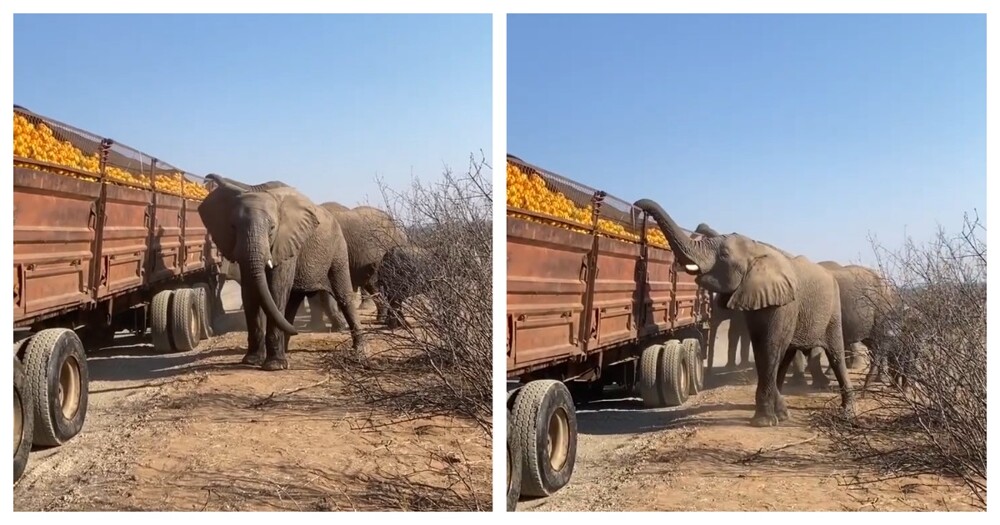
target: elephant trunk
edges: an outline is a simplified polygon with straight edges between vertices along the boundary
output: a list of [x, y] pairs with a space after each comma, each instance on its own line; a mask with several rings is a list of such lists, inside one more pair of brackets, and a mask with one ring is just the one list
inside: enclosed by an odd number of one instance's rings
[[[245, 259], [249, 268], [249, 279], [256, 288], [266, 315], [284, 332], [290, 335], [294, 335], [298, 333], [294, 326], [285, 319], [284, 313], [279, 310], [270, 291], [265, 274], [265, 257], [270, 257], [265, 247], [251, 248]], [[243, 284], [248, 284], [245, 279]]]
[[695, 265], [697, 269], [689, 269], [689, 271], [704, 272], [714, 264], [713, 251], [709, 243], [717, 244], [719, 238], [715, 238], [693, 241], [688, 235], [663, 209], [660, 205], [649, 199], [641, 199], [633, 204], [638, 208], [648, 213], [655, 221], [666, 237], [669, 244], [677, 256], [680, 263], [686, 266]]

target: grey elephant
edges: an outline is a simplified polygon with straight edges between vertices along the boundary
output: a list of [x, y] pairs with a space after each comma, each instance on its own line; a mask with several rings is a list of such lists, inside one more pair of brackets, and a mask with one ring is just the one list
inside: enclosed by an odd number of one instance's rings
[[[408, 244], [407, 235], [386, 211], [368, 206], [359, 206], [352, 209], [335, 202], [328, 202], [320, 205], [332, 213], [341, 226], [348, 248], [352, 286], [362, 294], [362, 309], [366, 302], [372, 302], [372, 298], [376, 293], [374, 282], [376, 270], [383, 257], [390, 248]], [[321, 304], [323, 297], [317, 294], [309, 298], [311, 317], [310, 326], [319, 329], [325, 329]], [[342, 324], [339, 312], [335, 311], [335, 319], [330, 319], [336, 331]], [[385, 318], [381, 302], [375, 302], [378, 318]]]
[[380, 319], [391, 329], [404, 325], [405, 321], [402, 311], [403, 302], [409, 298], [424, 293], [435, 276], [428, 251], [412, 244], [390, 248], [385, 254], [378, 268], [375, 284], [378, 300], [384, 303], [384, 320]]
[[316, 205], [294, 188], [277, 181], [251, 186], [239, 183], [215, 174], [205, 176], [216, 186], [198, 207], [199, 215], [223, 257], [239, 264], [243, 305], [248, 330], [248, 348], [242, 363], [261, 366], [266, 370], [278, 370], [288, 368], [286, 350], [289, 337], [297, 333], [293, 323], [294, 317], [306, 294], [320, 292], [331, 293], [344, 313], [352, 334], [354, 348], [361, 351], [364, 342], [355, 306], [349, 299], [351, 287], [347, 248], [340, 226], [327, 210]]
[[[796, 352], [793, 359], [792, 369], [792, 375], [788, 382], [791, 385], [806, 385], [805, 376], [806, 369], [811, 373], [813, 380], [813, 385], [819, 388], [826, 388], [829, 384], [829, 380], [823, 370], [821, 362], [822, 349], [814, 349]], [[729, 338], [729, 365], [735, 364], [736, 346], [742, 338], [750, 338], [744, 315], [740, 312], [725, 309], [724, 305], [713, 304], [713, 315], [712, 324], [716, 325], [727, 319], [730, 319]], [[706, 224], [701, 222], [695, 232], [709, 238], [723, 235]], [[741, 364], [747, 362], [746, 354], [742, 354]], [[714, 319], [718, 310], [719, 320]], [[793, 256], [779, 249], [789, 257]], [[737, 329], [734, 337], [734, 325]], [[745, 347], [741, 350], [746, 351]]]
[[[737, 354], [739, 354], [739, 364], [744, 365], [748, 364], [751, 344], [749, 332], [744, 315], [740, 312], [725, 308], [724, 304], [719, 304], [719, 294], [712, 293], [711, 297], [710, 342], [712, 348], [708, 355], [714, 357], [715, 335], [723, 322], [729, 321], [727, 332], [727, 369], [735, 368], [737, 364]], [[721, 235], [705, 223], [701, 223], [695, 228], [695, 233], [705, 237], [716, 237]], [[710, 358], [708, 367], [712, 368], [712, 359]]]
[[802, 256], [795, 257], [772, 246], [735, 233], [697, 240], [692, 240], [656, 202], [643, 198], [634, 204], [653, 218], [666, 237], [678, 261], [703, 289], [719, 294], [726, 307], [743, 313], [750, 331], [757, 375], [756, 408], [750, 423], [754, 426], [772, 426], [788, 417], [787, 405], [778, 388], [796, 352], [820, 347], [824, 349], [839, 381], [843, 408], [848, 417], [854, 414], [854, 396], [845, 363], [839, 288], [831, 273]]

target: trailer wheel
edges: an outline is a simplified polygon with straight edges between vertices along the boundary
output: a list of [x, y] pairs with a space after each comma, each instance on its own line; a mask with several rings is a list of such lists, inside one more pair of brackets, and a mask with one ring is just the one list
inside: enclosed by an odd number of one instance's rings
[[660, 357], [658, 379], [660, 393], [663, 406], [679, 406], [687, 400], [690, 387], [690, 367], [688, 363], [688, 354], [678, 340], [670, 340], [665, 343]]
[[200, 327], [201, 328], [199, 336], [200, 340], [204, 340], [213, 336], [212, 322], [213, 316], [212, 301], [209, 300], [209, 289], [207, 285], [203, 283], [199, 283], [194, 287], [196, 307], [198, 311]]
[[174, 292], [173, 290], [165, 290], [156, 294], [153, 299], [151, 304], [150, 321], [150, 327], [154, 349], [158, 352], [170, 352], [174, 351], [173, 343], [171, 339], [170, 320], [171, 305]]
[[34, 426], [34, 412], [30, 389], [27, 388], [24, 367], [21, 361], [15, 356], [13, 367], [13, 383], [14, 387], [13, 398], [14, 460], [14, 480], [15, 484], [21, 477], [26, 467], [30, 450], [32, 445]]
[[176, 350], [181, 352], [193, 350], [200, 340], [201, 329], [200, 314], [197, 307], [196, 291], [188, 288], [176, 289], [171, 302], [170, 317], [170, 323], [172, 338]]
[[683, 340], [681, 344], [687, 353], [687, 357], [689, 366], [690, 387], [688, 391], [690, 395], [696, 395], [703, 390], [704, 382], [704, 369], [701, 357], [701, 348], [700, 341], [695, 338], [689, 338]]
[[657, 408], [663, 406], [659, 390], [658, 374], [659, 362], [663, 347], [662, 345], [655, 344], [644, 349], [640, 358], [639, 385], [639, 392], [644, 404], [648, 408]]
[[45, 329], [32, 337], [25, 351], [24, 362], [27, 384], [34, 407], [34, 443], [52, 446], [61, 445], [79, 433], [83, 426], [88, 405], [88, 388], [89, 374], [83, 345], [76, 333], [70, 329]]
[[507, 456], [506, 460], [507, 466], [507, 502], [506, 507], [508, 512], [514, 512], [520, 496], [523, 466], [522, 461], [522, 454], [517, 440], [513, 433], [511, 410], [507, 409]]
[[550, 496], [569, 482], [575, 464], [577, 443], [577, 424], [575, 411], [569, 391], [562, 382], [553, 380], [538, 380], [526, 384], [516, 398], [513, 411], [513, 425], [512, 434], [518, 442], [522, 458], [522, 480], [521, 493], [530, 496]]

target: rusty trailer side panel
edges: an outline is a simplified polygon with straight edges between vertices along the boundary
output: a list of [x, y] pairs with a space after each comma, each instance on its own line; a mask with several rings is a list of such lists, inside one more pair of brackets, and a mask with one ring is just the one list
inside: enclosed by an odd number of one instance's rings
[[637, 338], [638, 330], [637, 321], [634, 316], [637, 310], [635, 306], [642, 290], [638, 279], [640, 267], [640, 245], [627, 243], [619, 240], [605, 237], [597, 237], [597, 272], [594, 280], [593, 295], [593, 310], [591, 316], [593, 320], [592, 337], [589, 342], [590, 349], [597, 349]]
[[100, 273], [97, 291], [98, 298], [114, 295], [142, 285], [146, 272], [145, 263], [148, 254], [149, 220], [152, 192], [120, 186], [107, 185], [104, 209], [104, 220], [98, 233], [102, 236], [101, 258], [99, 263]]
[[94, 302], [91, 279], [95, 262], [93, 251], [100, 185], [58, 175], [14, 167], [13, 188], [14, 322], [69, 307], [84, 306]]
[[508, 338], [507, 363], [508, 369], [531, 366], [551, 359], [555, 356], [566, 357], [583, 354], [585, 347], [581, 332], [584, 328], [584, 317], [587, 268], [587, 258], [592, 248], [593, 238], [587, 235], [512, 218], [507, 218], [507, 304]]
[[631, 243], [590, 233], [582, 233], [512, 217], [507, 217], [507, 312], [508, 328], [507, 368], [509, 377], [603, 352], [608, 349], [636, 343], [648, 338], [661, 337], [674, 331], [695, 327], [702, 315], [699, 289], [690, 275], [675, 270], [673, 252], [651, 246]]
[[641, 338], [650, 337], [665, 332], [674, 328], [674, 320], [672, 316], [672, 307], [674, 299], [674, 288], [675, 272], [673, 268], [674, 257], [673, 252], [649, 246], [644, 271], [645, 284], [640, 305], [642, 309], [641, 324], [638, 334]]
[[[168, 280], [205, 270], [219, 261], [209, 236], [197, 212], [197, 201], [143, 189], [89, 181], [23, 167], [14, 167], [14, 215], [14, 327], [30, 326], [36, 321], [82, 309], [87, 310], [114, 297], [151, 288]], [[135, 304], [134, 299], [121, 304]]]

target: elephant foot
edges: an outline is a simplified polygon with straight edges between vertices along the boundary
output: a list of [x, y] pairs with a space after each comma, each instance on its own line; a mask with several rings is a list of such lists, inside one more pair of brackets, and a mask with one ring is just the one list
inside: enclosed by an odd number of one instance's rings
[[241, 363], [253, 366], [260, 366], [264, 361], [264, 357], [260, 354], [248, 352], [242, 359]]
[[812, 388], [819, 390], [823, 390], [828, 389], [831, 383], [830, 379], [825, 376], [820, 376], [812, 378]]
[[758, 414], [753, 417], [750, 422], [750, 425], [754, 427], [769, 427], [776, 426], [779, 420], [777, 416], [773, 414]]
[[286, 359], [282, 358], [269, 358], [263, 363], [262, 368], [263, 370], [270, 371], [284, 370], [288, 368], [288, 364]]
[[787, 408], [776, 410], [775, 416], [779, 422], [788, 420], [790, 416], [789, 417], [789, 412]]
[[787, 386], [798, 387], [804, 386], [807, 384], [804, 376], [793, 376], [786, 381]]
[[856, 415], [856, 410], [853, 403], [846, 404], [842, 408], [842, 414], [844, 418], [848, 420], [852, 420], [856, 418], [857, 414]]

